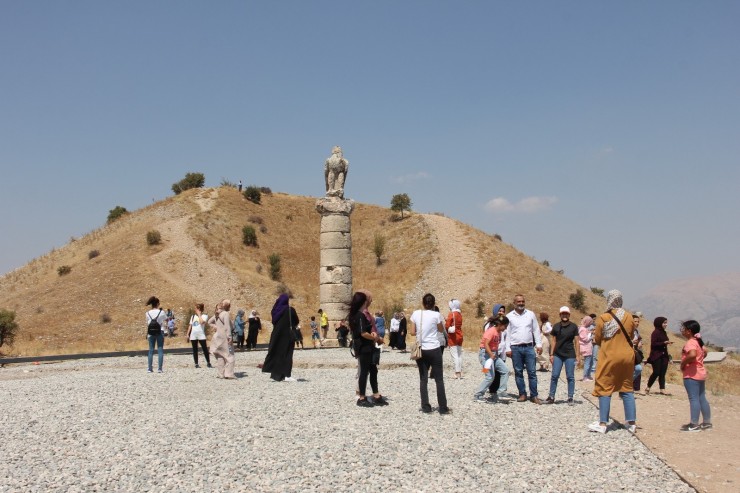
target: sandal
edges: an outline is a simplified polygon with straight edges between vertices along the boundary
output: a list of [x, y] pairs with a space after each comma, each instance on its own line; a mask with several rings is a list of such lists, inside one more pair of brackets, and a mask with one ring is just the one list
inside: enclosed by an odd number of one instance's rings
[[658, 394], [661, 395], [668, 396], [672, 396], [672, 394], [664, 391], [659, 391]]

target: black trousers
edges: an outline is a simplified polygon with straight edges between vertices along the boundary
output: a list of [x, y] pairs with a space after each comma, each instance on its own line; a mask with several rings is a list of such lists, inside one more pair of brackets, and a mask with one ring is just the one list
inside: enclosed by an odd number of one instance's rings
[[652, 362], [653, 371], [648, 381], [647, 387], [650, 388], [654, 383], [657, 378], [658, 380], [660, 389], [665, 391], [665, 378], [668, 367], [669, 361], [666, 357], [662, 357]]
[[497, 393], [495, 392], [497, 392], [500, 385], [501, 375], [501, 373], [497, 372], [495, 372], [493, 381], [489, 387], [489, 391], [492, 395]]
[[389, 335], [389, 346], [392, 348], [396, 348], [397, 346], [398, 333], [397, 331], [395, 332], [390, 332]]
[[374, 357], [374, 350], [366, 353], [360, 353], [359, 358], [360, 369], [359, 386], [360, 396], [363, 397], [366, 395], [367, 381], [369, 374], [371, 388], [374, 394], [378, 394], [378, 383], [377, 376], [378, 370], [377, 365], [373, 363]]
[[248, 349], [252, 349], [256, 348], [257, 339], [258, 333], [258, 329], [256, 328], [250, 328], [249, 330], [248, 328], [247, 341], [247, 347]]
[[429, 350], [422, 350], [422, 358], [416, 361], [419, 372], [420, 380], [420, 385], [421, 403], [422, 407], [427, 409], [431, 407], [429, 400], [428, 387], [429, 370], [431, 367], [431, 377], [435, 380], [436, 386], [437, 401], [440, 410], [447, 410], [447, 402], [443, 377], [443, 367], [442, 352], [440, 348], [436, 348]]
[[203, 340], [191, 340], [194, 363], [198, 366], [198, 344], [199, 342], [206, 360], [207, 364], [210, 364], [210, 359], [208, 350], [207, 346], [207, 342], [204, 338]]

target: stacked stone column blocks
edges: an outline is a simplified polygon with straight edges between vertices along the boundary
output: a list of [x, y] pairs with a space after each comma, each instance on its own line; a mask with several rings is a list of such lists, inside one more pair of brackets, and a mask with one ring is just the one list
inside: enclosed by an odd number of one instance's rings
[[319, 291], [320, 305], [327, 315], [331, 325], [347, 316], [349, 303], [352, 297], [352, 251], [350, 215], [354, 206], [354, 201], [332, 197], [319, 199], [316, 204], [317, 210], [321, 215], [320, 232], [320, 268], [319, 277], [320, 287]]

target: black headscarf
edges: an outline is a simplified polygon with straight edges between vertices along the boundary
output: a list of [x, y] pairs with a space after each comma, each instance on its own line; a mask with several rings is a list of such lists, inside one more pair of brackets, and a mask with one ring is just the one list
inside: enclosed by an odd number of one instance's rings
[[668, 319], [664, 317], [658, 317], [656, 318], [655, 318], [653, 323], [656, 330], [657, 329], [663, 330], [663, 326], [662, 328], [663, 323]]

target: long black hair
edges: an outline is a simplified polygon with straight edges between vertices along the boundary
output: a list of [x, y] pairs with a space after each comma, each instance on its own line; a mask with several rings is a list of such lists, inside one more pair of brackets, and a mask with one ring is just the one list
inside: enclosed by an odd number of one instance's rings
[[700, 347], [704, 347], [704, 343], [701, 337], [700, 332], [700, 325], [697, 321], [693, 320], [688, 320], [683, 323], [683, 327], [690, 331], [694, 336], [694, 337], [699, 343]]
[[351, 320], [358, 314], [365, 303], [367, 299], [367, 295], [363, 292], [358, 291], [354, 293], [354, 294], [352, 299], [350, 303], [349, 318]]

